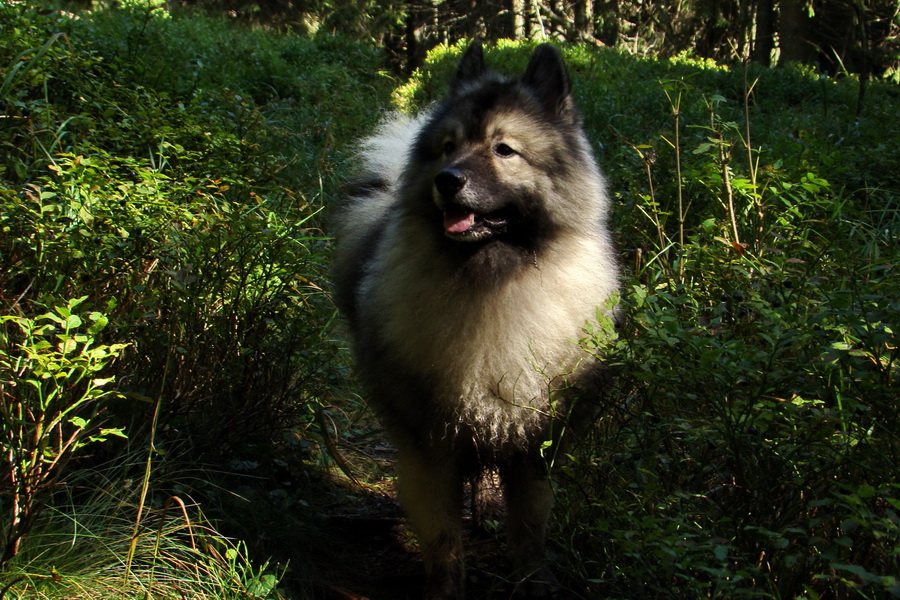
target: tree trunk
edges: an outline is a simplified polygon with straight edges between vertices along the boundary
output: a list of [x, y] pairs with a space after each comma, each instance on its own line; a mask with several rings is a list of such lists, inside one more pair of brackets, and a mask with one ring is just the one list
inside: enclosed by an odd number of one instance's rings
[[573, 5], [574, 15], [574, 24], [577, 35], [583, 40], [591, 40], [593, 37], [593, 2], [590, 0], [576, 0]]
[[526, 39], [526, 0], [510, 0], [509, 5], [511, 13], [512, 31], [512, 38], [518, 40]]
[[781, 52], [779, 64], [783, 65], [792, 62], [812, 62], [815, 57], [815, 48], [811, 42], [812, 36], [812, 22], [809, 15], [809, 5], [808, 0], [782, 0], [780, 15], [779, 42]]
[[756, 29], [754, 45], [751, 55], [753, 61], [766, 67], [771, 66], [771, 62], [772, 52], [774, 48], [775, 22], [774, 0], [757, 0], [756, 23]]

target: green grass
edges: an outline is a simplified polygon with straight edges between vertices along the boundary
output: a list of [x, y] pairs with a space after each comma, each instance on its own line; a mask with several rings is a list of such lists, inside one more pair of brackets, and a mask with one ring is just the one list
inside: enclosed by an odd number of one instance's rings
[[[0, 470], [0, 533], [24, 532], [18, 552], [3, 565], [8, 598], [106, 598], [121, 588], [129, 598], [279, 598], [286, 593], [267, 557], [283, 562], [291, 541], [269, 546], [254, 538], [283, 538], [288, 521], [279, 511], [317, 501], [312, 485], [283, 489], [267, 478], [244, 501], [229, 493], [215, 467], [248, 460], [270, 474], [289, 459], [312, 464], [322, 422], [356, 405], [331, 407], [327, 398], [341, 398], [349, 364], [337, 336], [327, 277], [330, 247], [321, 212], [338, 198], [356, 137], [369, 131], [387, 107], [420, 108], [441, 94], [459, 56], [458, 48], [437, 48], [423, 69], [402, 85], [381, 71], [381, 58], [372, 47], [335, 36], [299, 37], [135, 5], [69, 16], [7, 2], [0, 11], [0, 311], [4, 315], [0, 377], [3, 456], [30, 448], [16, 432], [32, 427], [35, 398], [20, 390], [41, 388], [40, 372], [26, 370], [21, 324], [83, 299], [75, 311], [85, 328], [102, 320], [89, 343], [118, 350], [91, 373], [111, 393], [86, 404], [83, 384], [64, 378], [57, 412], [75, 406], [57, 430], [122, 429], [126, 436], [83, 446], [35, 496], [34, 521], [13, 528], [14, 500], [32, 492], [10, 488], [12, 464]], [[622, 305], [627, 320], [617, 339], [585, 334], [584, 346], [611, 364], [617, 383], [598, 403], [598, 421], [561, 473], [554, 548], [563, 582], [582, 597], [871, 598], [900, 595], [897, 369], [898, 260], [900, 99], [895, 87], [872, 82], [858, 116], [858, 82], [820, 78], [804, 68], [768, 70], [680, 58], [662, 62], [609, 49], [565, 47], [577, 100], [615, 200], [612, 221], [625, 268]], [[82, 337], [71, 346], [49, 329], [34, 340], [45, 350], [46, 373], [78, 361], [90, 350]], [[532, 44], [502, 43], [488, 52], [489, 62], [510, 73], [524, 68]], [[238, 531], [252, 547], [226, 538], [222, 531]], [[110, 465], [106, 457], [122, 452], [131, 458]], [[255, 536], [257, 522], [274, 530]], [[51, 459], [53, 446], [37, 445]]]
[[204, 516], [198, 506], [177, 496], [162, 498], [140, 510], [140, 486], [133, 480], [123, 479], [121, 474], [140, 465], [140, 456], [132, 455], [90, 472], [75, 473], [67, 477], [70, 497], [48, 508], [37, 521], [21, 551], [5, 570], [3, 580], [12, 585], [9, 597], [37, 599], [67, 598], [72, 599], [155, 598], [159, 599], [212, 598], [224, 600], [253, 598], [261, 600], [282, 598], [276, 587], [284, 569], [265, 563], [255, 565], [250, 562], [245, 544], [225, 538]]

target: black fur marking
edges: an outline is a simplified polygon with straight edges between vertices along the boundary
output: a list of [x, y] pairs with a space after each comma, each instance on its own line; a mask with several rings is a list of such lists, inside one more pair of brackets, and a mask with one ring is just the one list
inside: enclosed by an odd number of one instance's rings
[[525, 73], [521, 79], [522, 84], [533, 92], [537, 101], [542, 104], [548, 113], [560, 116], [565, 120], [572, 120], [574, 116], [574, 105], [570, 93], [571, 88], [569, 79], [563, 59], [558, 49], [549, 44], [541, 44], [535, 50], [530, 60]]
[[332, 271], [333, 287], [334, 291], [333, 296], [335, 303], [340, 311], [344, 313], [353, 331], [364, 330], [360, 327], [357, 303], [357, 296], [364, 274], [375, 255], [378, 247], [385, 235], [385, 223], [381, 222], [373, 225], [366, 232], [360, 243], [355, 247], [352, 260], [346, 260], [334, 264]]
[[458, 278], [477, 286], [489, 287], [500, 283], [524, 269], [534, 267], [547, 243], [558, 233], [559, 227], [554, 225], [537, 198], [520, 197], [503, 206], [505, 225], [492, 236], [481, 242], [459, 242], [448, 238], [441, 233], [440, 212], [432, 211], [431, 223], [425, 222], [422, 226], [434, 232], [440, 253], [454, 265]]
[[389, 183], [384, 177], [370, 173], [369, 175], [350, 182], [345, 185], [345, 192], [346, 196], [358, 198], [368, 197], [379, 192], [387, 191], [389, 187]]

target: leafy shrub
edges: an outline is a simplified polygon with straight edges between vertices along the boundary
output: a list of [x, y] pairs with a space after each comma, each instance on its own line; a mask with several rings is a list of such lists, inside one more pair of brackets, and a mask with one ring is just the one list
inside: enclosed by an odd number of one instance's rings
[[[706, 122], [681, 139], [666, 129], [659, 138], [666, 145], [625, 143], [644, 166], [643, 182], [633, 175], [619, 195], [626, 202], [622, 237], [650, 254], [644, 263], [638, 250], [628, 288], [629, 321], [620, 348], [609, 357], [618, 375], [614, 404], [601, 424], [595, 446], [576, 458], [596, 467], [576, 480], [593, 501], [585, 511], [582, 498], [570, 506], [595, 536], [572, 541], [572, 548], [583, 543], [597, 570], [582, 573], [607, 593], [629, 597], [665, 594], [683, 597], [844, 597], [900, 594], [898, 585], [896, 443], [897, 338], [892, 325], [898, 288], [890, 274], [897, 256], [897, 246], [883, 234], [897, 229], [896, 184], [890, 175], [869, 181], [884, 204], [873, 212], [870, 195], [843, 190], [852, 180], [833, 166], [834, 152], [812, 163], [809, 150], [826, 146], [815, 136], [831, 134], [812, 127], [805, 147], [787, 155], [772, 150], [784, 141], [750, 105], [761, 92], [745, 82], [744, 115], [736, 114], [723, 94], [702, 95], [690, 87], [671, 92], [672, 80], [661, 81], [676, 119], [691, 114], [684, 108], [697, 93], [707, 107]], [[653, 147], [658, 157], [679, 158], [683, 179], [671, 179], [674, 167], [645, 159]], [[866, 149], [846, 148], [848, 156]], [[684, 193], [685, 207], [675, 203]]]
[[[793, 597], [831, 593], [847, 598], [856, 588], [877, 595], [897, 588], [897, 523], [896, 440], [892, 430], [897, 418], [895, 337], [885, 319], [889, 313], [822, 285], [817, 267], [783, 260], [753, 266], [723, 250], [692, 248], [686, 258], [686, 274], [718, 281], [745, 282], [745, 288], [710, 290], [698, 286], [634, 285], [628, 297], [631, 317], [619, 350], [613, 354], [618, 383], [608, 415], [601, 420], [594, 445], [576, 459], [573, 475], [588, 498], [573, 497], [571, 522], [589, 524], [572, 544], [597, 564], [586, 576], [623, 597], [673, 593], [680, 597]], [[711, 263], [697, 254], [710, 254], [718, 271], [707, 270]]]
[[[322, 291], [327, 251], [316, 215], [324, 202], [323, 180], [342, 167], [335, 146], [358, 127], [358, 119], [333, 94], [370, 94], [378, 80], [373, 54], [362, 46], [322, 37], [318, 41], [234, 30], [208, 18], [177, 20], [158, 10], [126, 8], [71, 18], [14, 5], [0, 8], [8, 32], [0, 49], [0, 62], [12, 65], [4, 87], [8, 116], [0, 121], [7, 152], [0, 194], [0, 293], [6, 303], [28, 311], [52, 297], [87, 295], [85, 306], [106, 313], [117, 339], [128, 339], [134, 350], [118, 365], [128, 390], [164, 401], [161, 424], [195, 436], [199, 448], [219, 454], [255, 435], [271, 436], [298, 414], [308, 414], [329, 369], [333, 351], [319, 342], [334, 312]], [[338, 61], [356, 55], [354, 66]], [[279, 80], [266, 83], [257, 79], [265, 75]]]
[[[148, 88], [169, 102], [185, 104], [189, 111], [221, 122], [224, 127], [249, 137], [260, 120], [265, 124], [265, 134], [252, 139], [263, 151], [286, 164], [273, 169], [249, 156], [232, 168], [256, 168], [270, 176], [277, 171], [281, 180], [308, 189], [319, 188], [321, 177], [331, 175], [333, 153], [374, 125], [379, 110], [359, 98], [386, 98], [390, 81], [379, 67], [379, 57], [375, 48], [340, 37], [324, 35], [313, 38], [279, 34], [272, 31], [231, 26], [225, 20], [192, 15], [170, 16], [161, 9], [147, 11], [133, 8], [94, 13], [89, 23], [72, 27], [71, 35], [86, 41], [103, 60], [104, 68]], [[158, 135], [173, 125], [169, 118], [154, 123], [151, 131]]]
[[121, 428], [102, 428], [103, 413], [117, 392], [106, 388], [115, 378], [100, 376], [110, 362], [122, 354], [125, 344], [95, 345], [96, 337], [109, 320], [98, 312], [89, 313], [89, 326], [75, 309], [84, 301], [82, 296], [33, 319], [15, 316], [0, 316], [0, 444], [7, 461], [0, 472], [0, 507], [6, 513], [2, 515], [4, 550], [0, 558], [0, 568], [17, 554], [21, 539], [28, 533], [46, 498], [60, 478], [69, 461], [87, 445], [104, 441], [111, 435], [123, 435]]
[[[65, 299], [80, 298], [79, 315], [103, 314], [107, 327], [92, 333], [90, 351], [114, 347], [119, 357], [103, 370], [110, 396], [90, 397], [105, 408], [103, 427], [126, 432], [129, 438], [70, 465], [63, 476], [47, 474], [47, 494], [37, 497], [34, 515], [78, 510], [83, 496], [69, 498], [48, 484], [84, 476], [113, 452], [153, 445], [148, 461], [174, 461], [189, 450], [193, 464], [218, 461], [263, 443], [280, 442], [287, 429], [311, 423], [336, 370], [336, 346], [325, 342], [335, 312], [324, 290], [328, 248], [318, 216], [345, 161], [337, 148], [366, 123], [374, 123], [378, 112], [347, 101], [340, 94], [387, 99], [386, 79], [378, 73], [377, 56], [365, 46], [331, 38], [306, 39], [233, 29], [220, 22], [200, 17], [181, 20], [141, 3], [74, 15], [17, 3], [0, 4], [0, 86], [0, 314], [8, 315], [4, 335], [18, 323], [37, 323], [50, 307], [68, 306]], [[9, 456], [29, 449], [17, 431], [41, 424], [29, 410], [28, 383], [9, 388], [23, 373], [4, 369], [4, 475], [21, 468]], [[14, 522], [21, 493], [4, 487], [0, 499], [3, 532], [28, 552], [27, 530]], [[83, 442], [95, 435], [90, 405], [85, 413], [69, 416], [59, 429], [66, 436], [83, 424]], [[168, 474], [144, 485], [151, 498], [174, 484]], [[58, 411], [74, 410], [81, 387], [59, 399]], [[16, 557], [13, 570], [32, 559]], [[142, 498], [132, 503], [153, 513]]]
[[[219, 417], [204, 429], [221, 444], [244, 435], [262, 432], [283, 415], [253, 412], [250, 408], [259, 402], [259, 394], [277, 394], [286, 409], [294, 391], [288, 374], [298, 367], [297, 356], [284, 352], [287, 341], [316, 338], [328, 315], [319, 322], [294, 316], [322, 303], [321, 293], [310, 277], [320, 275], [323, 258], [313, 253], [320, 237], [309, 224], [310, 214], [291, 224], [251, 191], [250, 204], [229, 199], [233, 192], [227, 180], [171, 179], [143, 161], [112, 158], [98, 151], [91, 157], [60, 155], [54, 160], [53, 173], [26, 188], [23, 199], [5, 207], [5, 221], [13, 239], [10, 258], [40, 256], [41, 261], [15, 260], [7, 266], [8, 290], [55, 294], [77, 288], [106, 310], [119, 334], [132, 341], [139, 370], [130, 370], [129, 389], [153, 397], [172, 389], [191, 390], [167, 409], [164, 421], [193, 414], [195, 419], [213, 409]], [[322, 354], [303, 358], [312, 369], [318, 369]], [[172, 148], [173, 161], [186, 156]], [[159, 374], [169, 372], [170, 381], [160, 380]]]

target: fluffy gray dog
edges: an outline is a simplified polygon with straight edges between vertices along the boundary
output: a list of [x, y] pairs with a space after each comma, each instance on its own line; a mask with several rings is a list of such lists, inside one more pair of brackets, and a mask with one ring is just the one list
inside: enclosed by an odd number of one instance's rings
[[481, 44], [472, 43], [461, 60], [447, 100], [416, 119], [393, 117], [362, 145], [363, 175], [337, 218], [337, 247], [334, 269], [335, 299], [351, 325], [360, 380], [398, 450], [398, 492], [424, 553], [428, 600], [464, 598], [464, 572], [461, 527], [464, 482], [488, 468], [499, 473], [507, 505], [510, 557], [522, 576], [516, 598], [552, 597], [556, 585], [543, 563], [545, 535], [553, 498], [541, 450], [560, 428], [572, 390], [592, 378], [599, 365], [578, 344], [586, 325], [617, 289], [617, 265], [606, 221], [609, 203], [604, 182], [582, 130], [562, 57], [552, 45], [537, 46], [522, 77], [510, 80], [486, 69]]

